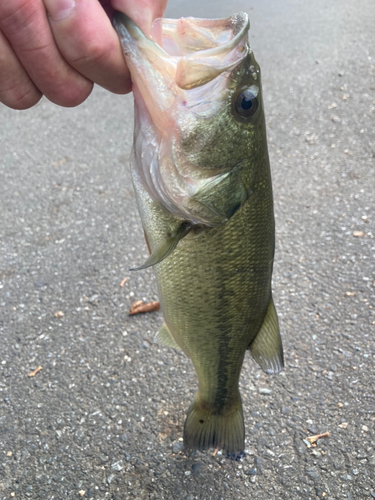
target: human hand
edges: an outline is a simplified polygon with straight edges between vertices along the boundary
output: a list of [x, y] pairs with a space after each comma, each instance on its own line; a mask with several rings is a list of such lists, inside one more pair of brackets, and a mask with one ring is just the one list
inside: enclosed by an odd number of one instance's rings
[[118, 37], [112, 26], [110, 19], [115, 9], [124, 12], [136, 22], [146, 34], [150, 33], [151, 24], [154, 19], [163, 15], [167, 0], [0, 0], [0, 102], [14, 109], [26, 109], [36, 104], [43, 95], [56, 104], [69, 107], [79, 105], [90, 95], [94, 83], [98, 84], [112, 92], [122, 94], [131, 92], [131, 80]]

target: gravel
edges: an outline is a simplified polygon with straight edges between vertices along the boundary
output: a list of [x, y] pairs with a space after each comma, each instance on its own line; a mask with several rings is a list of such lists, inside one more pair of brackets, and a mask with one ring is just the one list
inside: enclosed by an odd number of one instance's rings
[[[75, 109], [63, 109], [44, 101], [30, 111], [17, 112], [1, 107], [0, 260], [0, 499], [187, 499], [375, 499], [375, 338], [375, 215], [375, 49], [373, 41], [375, 10], [371, 0], [328, 2], [278, 2], [271, 0], [248, 4], [244, 0], [196, 2], [172, 1], [169, 8], [170, 15], [222, 16], [248, 7], [251, 21], [251, 44], [262, 67], [277, 228], [277, 243], [274, 278], [274, 295], [283, 335], [286, 370], [276, 377], [266, 375], [246, 356], [240, 382], [246, 431], [246, 456], [234, 462], [220, 452], [188, 452], [181, 444], [184, 417], [196, 389], [196, 376], [189, 360], [182, 353], [154, 344], [154, 335], [162, 321], [160, 312], [128, 317], [128, 311], [134, 300], [157, 301], [156, 284], [151, 269], [131, 274], [127, 269], [147, 256], [127, 167], [132, 138], [132, 99], [96, 89], [86, 103]], [[330, 432], [313, 447], [307, 436]], [[39, 366], [43, 367], [33, 378], [28, 375]]]

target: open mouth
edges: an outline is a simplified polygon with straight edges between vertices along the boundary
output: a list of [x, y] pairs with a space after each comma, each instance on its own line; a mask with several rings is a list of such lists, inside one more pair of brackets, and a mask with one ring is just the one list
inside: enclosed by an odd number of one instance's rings
[[212, 80], [222, 73], [233, 68], [245, 58], [249, 50], [246, 37], [249, 27], [249, 21], [246, 13], [239, 13], [225, 19], [214, 19], [210, 20], [189, 18], [175, 19], [159, 19], [154, 22], [152, 30], [153, 39], [158, 41], [158, 43], [146, 37], [140, 29], [124, 14], [117, 13], [114, 20], [114, 24], [122, 42], [125, 55], [131, 59], [137, 57], [134, 48], [158, 71], [173, 78], [175, 84], [180, 88], [186, 90], [200, 86]]

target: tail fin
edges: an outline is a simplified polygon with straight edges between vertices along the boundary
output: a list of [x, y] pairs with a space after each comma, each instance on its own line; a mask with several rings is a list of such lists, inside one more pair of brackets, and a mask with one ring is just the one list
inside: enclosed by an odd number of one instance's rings
[[238, 400], [235, 405], [231, 405], [231, 411], [226, 411], [225, 408], [219, 413], [211, 411], [207, 404], [199, 403], [196, 396], [188, 411], [184, 427], [184, 442], [185, 446], [191, 449], [197, 449], [202, 450], [212, 447], [222, 449], [235, 458], [241, 456], [244, 450], [244, 425], [241, 398], [238, 393]]

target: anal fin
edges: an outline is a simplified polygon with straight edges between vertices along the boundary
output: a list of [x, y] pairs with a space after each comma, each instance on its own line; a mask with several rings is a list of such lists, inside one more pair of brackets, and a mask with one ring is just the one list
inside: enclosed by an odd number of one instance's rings
[[156, 335], [154, 340], [158, 343], [166, 346], [178, 349], [181, 349], [177, 343], [176, 343], [171, 334], [166, 324], [164, 323], [163, 323]]
[[[170, 255], [176, 247], [179, 241], [183, 238], [189, 233], [192, 228], [192, 224], [188, 222], [183, 222], [179, 228], [172, 235], [168, 235], [153, 251], [150, 256], [143, 265], [137, 268], [130, 269], [130, 271], [136, 271], [148, 268], [155, 265], [159, 263]], [[148, 244], [147, 234], [146, 236], [146, 243]]]
[[279, 330], [279, 325], [276, 311], [272, 297], [271, 299], [263, 323], [256, 337], [249, 347], [250, 354], [266, 373], [275, 374], [280, 372], [284, 366], [283, 351], [281, 338]]

